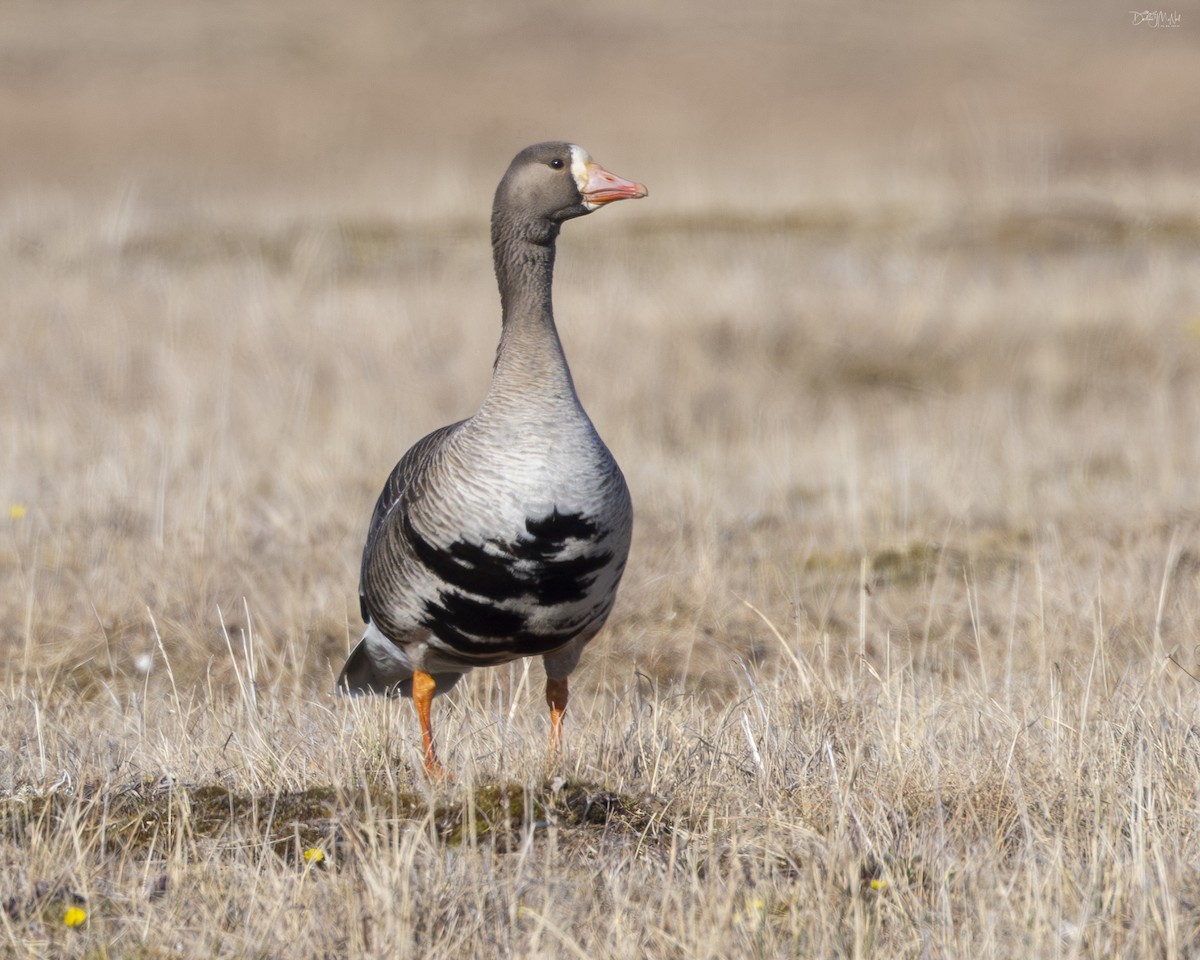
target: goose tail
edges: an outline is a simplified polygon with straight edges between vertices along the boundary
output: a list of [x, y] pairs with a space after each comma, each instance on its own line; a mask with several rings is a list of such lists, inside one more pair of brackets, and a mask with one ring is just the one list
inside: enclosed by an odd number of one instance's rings
[[[373, 623], [369, 622], [363, 636], [347, 658], [336, 683], [337, 694], [358, 696], [364, 694], [412, 697], [413, 681], [413, 670], [407, 663], [402, 650], [386, 638]], [[463, 673], [438, 671], [432, 674], [436, 687], [436, 696], [453, 689]]]
[[339, 694], [359, 695], [364, 694], [394, 695], [399, 687], [401, 693], [406, 684], [411, 697], [411, 671], [407, 677], [397, 676], [394, 670], [385, 675], [379, 670], [370, 655], [369, 638], [365, 635], [358, 643], [348, 657], [336, 682], [336, 689]]

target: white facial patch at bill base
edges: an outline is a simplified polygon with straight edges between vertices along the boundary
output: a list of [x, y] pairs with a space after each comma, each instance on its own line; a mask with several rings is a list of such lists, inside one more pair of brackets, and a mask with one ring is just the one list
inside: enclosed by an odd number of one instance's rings
[[[587, 151], [577, 145], [572, 144], [570, 148], [571, 160], [571, 171], [580, 194], [583, 196], [587, 187], [590, 177], [588, 168], [591, 158]], [[591, 213], [601, 205], [588, 201], [585, 196], [582, 203]]]

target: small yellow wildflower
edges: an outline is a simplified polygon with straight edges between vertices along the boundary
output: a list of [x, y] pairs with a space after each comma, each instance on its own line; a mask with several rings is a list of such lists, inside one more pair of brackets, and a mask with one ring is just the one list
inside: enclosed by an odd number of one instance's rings
[[22, 504], [14, 504], [10, 506], [10, 518], [15, 520], [24, 518], [28, 513], [26, 506]]
[[743, 904], [744, 910], [734, 911], [733, 922], [738, 925], [760, 922], [765, 916], [767, 911], [767, 905], [765, 899], [758, 897], [746, 899]]
[[870, 881], [870, 886], [872, 890], [880, 891], [887, 889], [887, 881], [885, 880], [876, 878]]
[[307, 848], [303, 854], [305, 861], [313, 864], [320, 863], [325, 860], [325, 854], [318, 848]]
[[87, 920], [87, 914], [85, 910], [77, 906], [72, 906], [67, 909], [63, 916], [63, 921], [66, 926], [71, 927], [79, 927]]

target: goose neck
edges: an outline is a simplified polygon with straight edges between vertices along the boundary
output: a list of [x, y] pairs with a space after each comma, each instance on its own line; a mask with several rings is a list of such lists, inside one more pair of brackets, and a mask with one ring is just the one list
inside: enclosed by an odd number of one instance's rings
[[495, 268], [502, 304], [502, 330], [494, 371], [492, 397], [514, 390], [526, 395], [533, 391], [574, 398], [573, 384], [554, 322], [552, 306], [552, 286], [557, 225], [547, 223], [544, 237], [536, 234], [531, 240], [528, 230], [517, 230], [497, 218], [493, 223], [493, 243]]
[[555, 255], [556, 224], [519, 224], [498, 216], [493, 218], [492, 233], [494, 265], [501, 298], [503, 320], [506, 327], [511, 323], [535, 320], [552, 323], [551, 293]]

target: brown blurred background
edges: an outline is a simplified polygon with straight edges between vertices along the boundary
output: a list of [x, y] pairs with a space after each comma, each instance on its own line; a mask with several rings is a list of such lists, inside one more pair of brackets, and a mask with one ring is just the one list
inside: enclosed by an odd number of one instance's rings
[[[750, 601], [802, 649], [878, 654], [903, 640], [936, 671], [972, 662], [989, 635], [1032, 664], [1091, 650], [1097, 555], [1104, 559], [1105, 623], [1121, 623], [1126, 655], [1141, 658], [1148, 622], [1158, 643], [1191, 643], [1200, 579], [1160, 604], [1165, 559], [1200, 552], [1194, 481], [1200, 469], [1200, 191], [1200, 6], [1188, 0], [1175, 27], [1135, 23], [1125, 3], [1012, 1], [984, 4], [645, 3], [292, 3], [4, 0], [0, 13], [0, 505], [14, 513], [0, 532], [0, 660], [25, 672], [71, 670], [85, 688], [96, 671], [140, 688], [162, 634], [178, 679], [205, 677], [252, 615], [271, 671], [326, 692], [358, 630], [357, 565], [371, 504], [396, 457], [424, 432], [470, 413], [485, 391], [498, 318], [485, 229], [492, 190], [513, 153], [534, 139], [572, 138], [616, 172], [648, 183], [651, 195], [566, 234], [555, 299], [580, 395], [628, 475], [639, 513], [633, 558], [603, 646], [623, 683], [631, 663], [656, 676], [705, 675], [737, 686], [730, 659], [781, 656]], [[604, 679], [600, 652], [585, 667]]]
[[1162, 12], [1180, 15], [1178, 27], [1134, 25], [1128, 3], [1013, 0], [989, 3], [843, 4], [800, 2], [727, 3], [704, 0], [653, 5], [625, 0], [586, 4], [466, 2], [450, 5], [302, 0], [286, 3], [7, 0], [0, 10], [0, 197], [44, 191], [105, 198], [135, 188], [139, 205], [163, 211], [184, 203], [236, 205], [248, 195], [288, 206], [339, 204], [427, 217], [486, 204], [496, 173], [520, 146], [543, 137], [576, 139], [605, 161], [652, 184], [656, 205], [639, 216], [704, 207], [786, 208], [829, 196], [854, 200], [932, 179], [958, 181], [968, 189], [1035, 189], [1099, 169], [1160, 172], [1193, 168], [1200, 156], [1200, 11], [1194, 0]]

